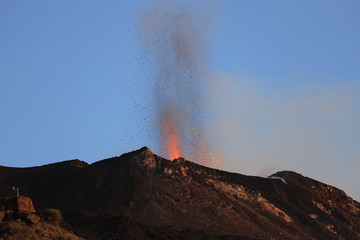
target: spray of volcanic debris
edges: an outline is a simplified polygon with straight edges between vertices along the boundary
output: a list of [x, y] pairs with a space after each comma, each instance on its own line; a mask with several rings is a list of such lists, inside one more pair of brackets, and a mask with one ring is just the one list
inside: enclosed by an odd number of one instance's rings
[[207, 24], [202, 22], [195, 14], [191, 14], [191, 10], [172, 1], [155, 1], [150, 8], [143, 12], [141, 19], [141, 38], [144, 44], [146, 52], [149, 56], [156, 72], [154, 88], [156, 98], [154, 102], [158, 126], [157, 130], [162, 148], [162, 153], [172, 160], [181, 156], [213, 167], [220, 167], [218, 157], [214, 161], [214, 154], [210, 152], [207, 131], [204, 123], [206, 118], [204, 103], [206, 88], [206, 82], [207, 70], [205, 64], [206, 34]]

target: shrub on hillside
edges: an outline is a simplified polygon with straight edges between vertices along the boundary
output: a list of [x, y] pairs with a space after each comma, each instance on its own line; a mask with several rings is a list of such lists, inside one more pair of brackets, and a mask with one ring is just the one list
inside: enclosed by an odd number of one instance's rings
[[43, 212], [43, 218], [45, 222], [52, 224], [56, 226], [59, 225], [60, 221], [62, 220], [62, 216], [60, 210], [54, 209], [45, 209]]

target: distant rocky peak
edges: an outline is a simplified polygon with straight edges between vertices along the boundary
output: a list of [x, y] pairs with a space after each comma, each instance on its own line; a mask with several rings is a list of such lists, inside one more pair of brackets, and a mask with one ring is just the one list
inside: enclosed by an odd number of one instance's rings
[[288, 171], [284, 170], [285, 171], [279, 171], [275, 173], [270, 176], [269, 177], [269, 178], [273, 177], [277, 177], [282, 178], [289, 177], [297, 175], [297, 176], [301, 176], [301, 175], [297, 173], [292, 171]]
[[147, 169], [153, 168], [157, 166], [157, 163], [155, 159], [154, 155], [151, 150], [147, 147], [145, 146], [138, 150], [132, 152], [126, 155], [126, 157], [129, 157], [133, 163], [134, 163], [139, 166], [144, 167]]
[[70, 160], [69, 163], [70, 165], [75, 167], [78, 168], [82, 168], [88, 166], [89, 164], [85, 162], [78, 159], [73, 159], [75, 160]]

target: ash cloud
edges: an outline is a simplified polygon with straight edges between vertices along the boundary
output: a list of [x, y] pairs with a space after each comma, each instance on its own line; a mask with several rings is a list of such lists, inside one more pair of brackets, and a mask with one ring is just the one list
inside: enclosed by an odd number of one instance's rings
[[213, 157], [210, 153], [209, 141], [205, 123], [206, 112], [204, 103], [205, 101], [208, 70], [206, 66], [207, 34], [208, 24], [201, 17], [196, 15], [191, 8], [182, 5], [173, 1], [156, 1], [141, 15], [140, 34], [144, 49], [154, 72], [152, 85], [154, 89], [154, 109], [157, 135], [163, 148], [162, 153], [165, 157], [170, 148], [167, 143], [171, 137], [176, 137], [179, 143], [182, 157], [207, 165], [213, 165]]

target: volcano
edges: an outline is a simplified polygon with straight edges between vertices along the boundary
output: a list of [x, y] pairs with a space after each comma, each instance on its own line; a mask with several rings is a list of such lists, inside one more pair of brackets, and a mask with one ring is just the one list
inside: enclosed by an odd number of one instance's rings
[[267, 178], [249, 176], [208, 168], [180, 158], [171, 161], [154, 154], [145, 147], [138, 150], [115, 157], [89, 164], [79, 160], [71, 160], [37, 167], [23, 168], [0, 167], [0, 196], [12, 196], [12, 186], [19, 186], [20, 194], [30, 197], [38, 211], [48, 208], [58, 208], [63, 214], [62, 226], [85, 239], [227, 239], [360, 239], [360, 204], [348, 196], [341, 190], [291, 171], [278, 172]]

